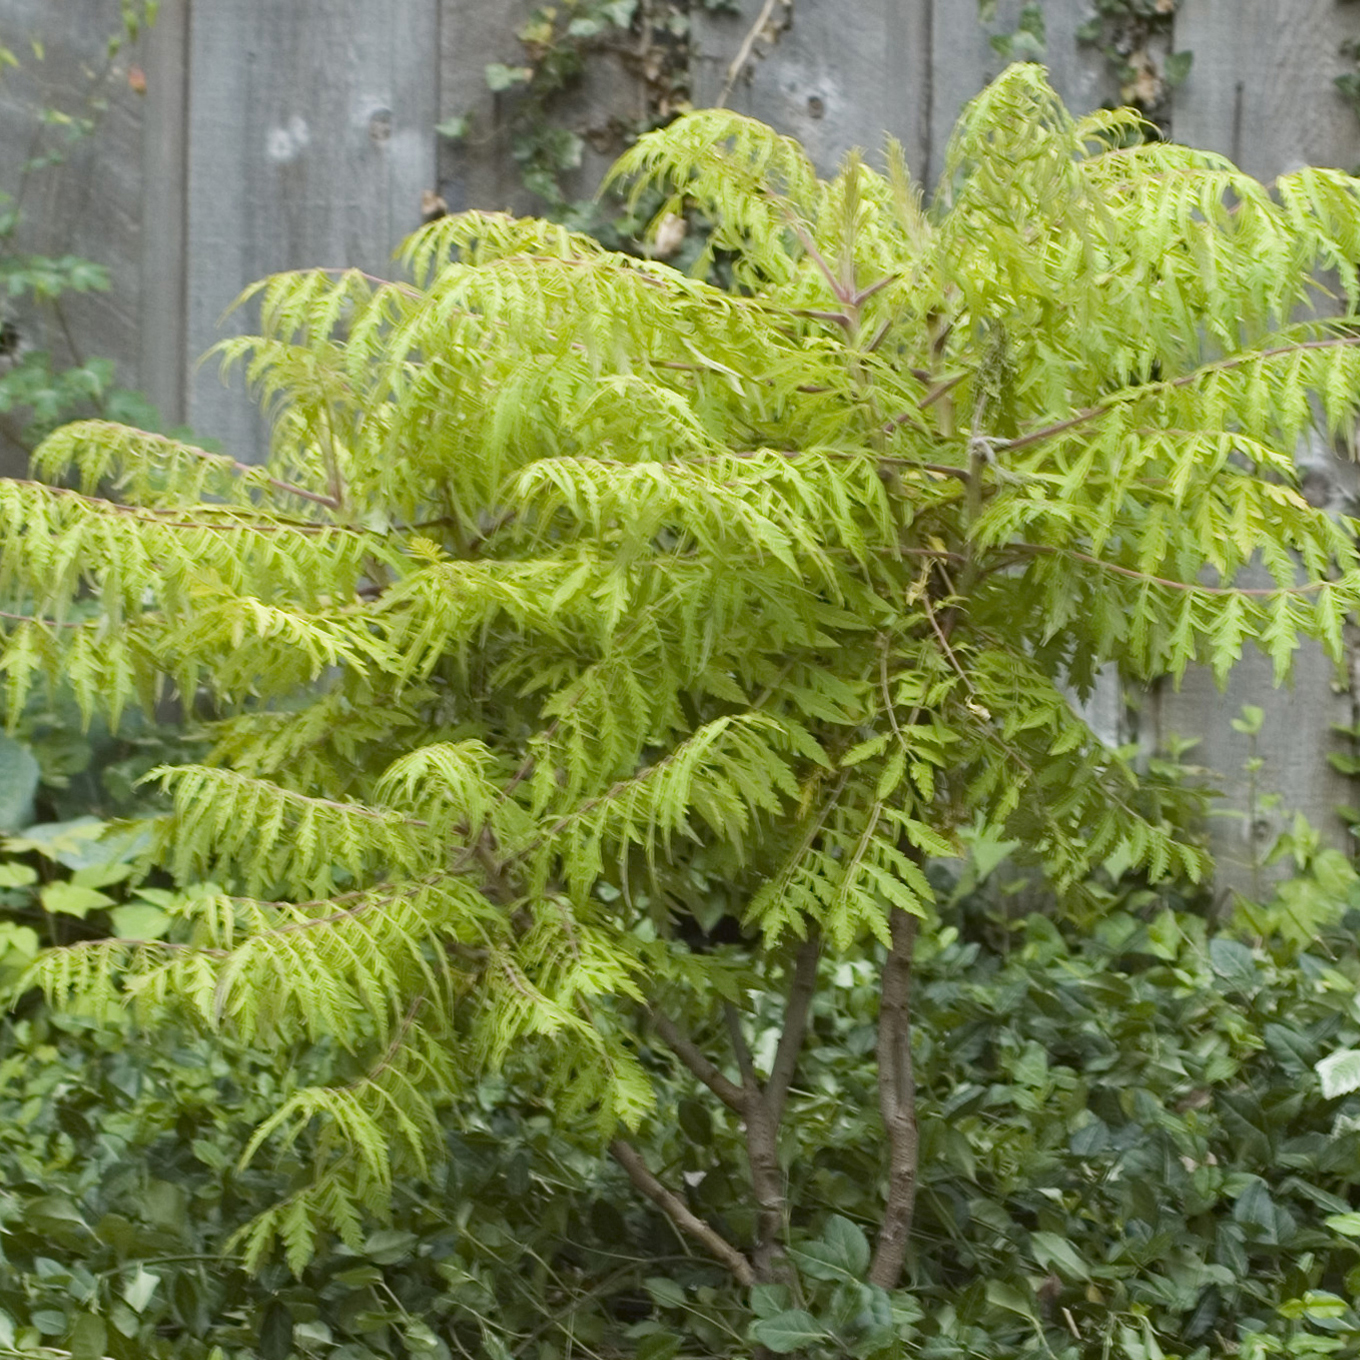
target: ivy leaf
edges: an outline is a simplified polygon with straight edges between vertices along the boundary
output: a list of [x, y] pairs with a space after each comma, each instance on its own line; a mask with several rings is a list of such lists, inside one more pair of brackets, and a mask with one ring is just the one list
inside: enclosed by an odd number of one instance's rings
[[848, 1218], [834, 1214], [827, 1222], [823, 1230], [823, 1240], [836, 1254], [850, 1276], [858, 1279], [867, 1272], [870, 1260], [870, 1247], [866, 1236], [859, 1226]]
[[10, 736], [0, 736], [0, 831], [14, 831], [27, 824], [32, 818], [34, 797], [40, 778], [40, 768], [34, 755], [26, 744]]
[[118, 938], [130, 939], [153, 940], [162, 938], [169, 928], [171, 919], [166, 912], [151, 904], [133, 903], [116, 907], [110, 912], [115, 934]]
[[485, 78], [487, 86], [492, 92], [502, 92], [516, 85], [525, 84], [532, 78], [533, 73], [530, 67], [510, 67], [501, 63], [490, 63], [485, 68]]
[[1163, 77], [1167, 86], [1174, 88], [1184, 83], [1190, 72], [1193, 64], [1194, 55], [1192, 51], [1186, 50], [1170, 54], [1165, 61], [1163, 71]]
[[1360, 1090], [1360, 1050], [1342, 1049], [1326, 1056], [1314, 1066], [1320, 1079], [1324, 1098], [1333, 1099]]
[[753, 1323], [750, 1330], [752, 1338], [777, 1354], [789, 1354], [802, 1349], [824, 1338], [827, 1332], [808, 1311], [800, 1309], [791, 1309]]
[[41, 888], [40, 897], [43, 907], [48, 913], [69, 915], [82, 919], [93, 909], [112, 905], [114, 900], [98, 890], [66, 881], [58, 881]]
[[127, 1282], [122, 1294], [124, 1300], [136, 1313], [142, 1313], [148, 1305], [161, 1281], [161, 1277], [139, 1265], [137, 1271]]

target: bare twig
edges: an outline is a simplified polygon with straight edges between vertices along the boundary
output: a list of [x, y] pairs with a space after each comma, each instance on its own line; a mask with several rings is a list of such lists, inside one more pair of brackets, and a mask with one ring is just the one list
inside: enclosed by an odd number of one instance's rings
[[615, 1139], [609, 1145], [610, 1153], [625, 1171], [636, 1188], [659, 1208], [679, 1229], [701, 1244], [712, 1255], [726, 1265], [740, 1285], [748, 1287], [757, 1281], [749, 1260], [712, 1228], [691, 1211], [682, 1199], [664, 1186], [650, 1170], [637, 1150], [623, 1140]]
[[17, 622], [40, 624], [47, 627], [68, 628], [78, 628], [82, 626], [81, 621], [64, 621], [15, 613], [0, 610], [0, 619]]
[[765, 1098], [776, 1128], [781, 1120], [788, 1091], [793, 1079], [806, 1030], [809, 1013], [816, 986], [818, 961], [820, 954], [820, 939], [814, 932], [798, 951], [785, 1010], [784, 1025], [766, 1087]]
[[[138, 431], [139, 439], [167, 445], [179, 452], [183, 452], [206, 461], [229, 464], [232, 471], [238, 474], [260, 474], [260, 466], [245, 463], [225, 455], [217, 455], [193, 445], [185, 443], [157, 433]], [[339, 508], [339, 502], [331, 497], [274, 477], [266, 475], [263, 479], [272, 489], [333, 509]]]
[[962, 373], [942, 381], [931, 388], [918, 402], [918, 408], [924, 410], [945, 396], [966, 377], [967, 373]]
[[787, 1274], [782, 1243], [785, 1211], [784, 1180], [778, 1157], [778, 1123], [756, 1072], [752, 1055], [741, 1028], [741, 1017], [735, 1006], [727, 1001], [724, 1008], [733, 1047], [742, 1076], [745, 1095], [745, 1133], [752, 1188], [757, 1208], [755, 1245], [753, 1256], [756, 1279], [762, 1283], [779, 1282]]
[[1254, 587], [1212, 586], [1162, 577], [1110, 562], [1074, 549], [1049, 545], [1025, 543], [1007, 544], [1008, 551], [1026, 554], [1064, 556], [1122, 576], [1164, 588], [1216, 596], [1274, 597], [1284, 595], [1309, 595], [1338, 583], [1324, 579], [1293, 587]]
[[897, 1287], [910, 1234], [917, 1177], [919, 1142], [915, 1113], [915, 1084], [911, 1050], [910, 989], [916, 918], [898, 907], [892, 913], [890, 925], [892, 945], [883, 969], [877, 1051], [880, 1108], [890, 1147], [888, 1197], [868, 1277], [869, 1282], [889, 1291]]
[[724, 107], [753, 52], [755, 44], [771, 19], [780, 0], [766, 0], [754, 23], [746, 34], [736, 55], [729, 66], [723, 88], [714, 106], [719, 109]]
[[1084, 409], [1072, 417], [1041, 428], [1019, 437], [996, 445], [996, 449], [1011, 452], [1023, 449], [1067, 430], [1100, 418], [1121, 405], [1157, 391], [1169, 391], [1191, 385], [1207, 373], [1230, 370], [1252, 362], [1305, 351], [1360, 346], [1360, 336], [1344, 336], [1336, 338], [1309, 341], [1235, 355], [1200, 366], [1192, 372], [1173, 379], [1148, 384], [1122, 392], [1116, 399]]
[[652, 1023], [658, 1034], [690, 1071], [729, 1108], [738, 1113], [744, 1113], [747, 1105], [747, 1093], [728, 1079], [698, 1048], [668, 1016], [654, 1009], [651, 1013]]

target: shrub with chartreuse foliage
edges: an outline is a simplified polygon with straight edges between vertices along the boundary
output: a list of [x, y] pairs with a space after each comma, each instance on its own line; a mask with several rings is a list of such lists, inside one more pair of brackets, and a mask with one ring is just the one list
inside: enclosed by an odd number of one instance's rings
[[[1337, 653], [1360, 583], [1350, 527], [1310, 507], [1295, 490], [1291, 448], [1315, 415], [1343, 429], [1360, 399], [1360, 193], [1346, 175], [1305, 168], [1266, 189], [1215, 155], [1141, 140], [1132, 112], [1069, 116], [1034, 65], [1013, 66], [965, 110], [929, 209], [892, 146], [885, 177], [854, 157], [823, 183], [796, 144], [729, 112], [696, 113], [639, 140], [617, 173], [708, 214], [735, 290], [612, 253], [546, 223], [467, 213], [432, 224], [406, 247], [411, 283], [307, 270], [262, 285], [262, 336], [224, 345], [258, 385], [274, 422], [273, 456], [260, 468], [107, 423], [67, 427], [39, 451], [36, 481], [0, 484], [6, 624], [2, 664], [13, 695], [61, 670], [90, 709], [152, 702], [167, 683], [212, 719], [214, 743], [203, 763], [161, 771], [174, 808], [158, 829], [160, 861], [191, 883], [163, 940], [95, 942], [47, 956], [39, 972], [52, 996], [93, 1008], [178, 1006], [251, 1045], [326, 1038], [351, 1057], [352, 1078], [294, 1090], [257, 1129], [246, 1158], [301, 1141], [313, 1170], [245, 1238], [256, 1264], [278, 1236], [300, 1269], [325, 1231], [357, 1244], [366, 1213], [383, 1211], [395, 1176], [425, 1172], [443, 1145], [440, 1103], [506, 1062], [533, 1069], [541, 1108], [583, 1145], [606, 1148], [682, 1235], [756, 1292], [756, 1338], [778, 1350], [818, 1344], [799, 1278], [844, 1282], [866, 1354], [902, 1344], [890, 1293], [901, 1283], [919, 1171], [909, 1013], [914, 936], [934, 921], [925, 860], [954, 851], [960, 829], [1010, 838], [1062, 888], [1112, 856], [1154, 878], [1204, 867], [1175, 831], [1176, 788], [1145, 779], [1094, 737], [1067, 699], [1108, 662], [1151, 676], [1205, 660], [1223, 675], [1250, 642], [1285, 672], [1302, 633]], [[788, 1201], [783, 1160], [798, 1154], [800, 1044], [827, 968], [877, 941], [877, 1094], [884, 1154], [869, 1247], [849, 1219], [801, 1247], [811, 1206]], [[654, 1082], [669, 1062], [688, 1072], [745, 1139], [745, 1200], [717, 1222], [629, 1139], [652, 1115]], [[1323, 275], [1340, 277], [1345, 314], [1301, 322]], [[1259, 557], [1276, 584], [1239, 589], [1237, 577]], [[72, 602], [89, 593], [103, 609], [77, 619]]]

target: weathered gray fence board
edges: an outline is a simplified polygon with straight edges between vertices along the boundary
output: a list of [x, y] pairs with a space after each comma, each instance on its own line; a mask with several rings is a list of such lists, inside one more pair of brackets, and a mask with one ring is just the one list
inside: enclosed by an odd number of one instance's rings
[[[1225, 153], [1258, 178], [1268, 180], [1309, 163], [1348, 167], [1360, 162], [1360, 124], [1335, 89], [1333, 78], [1347, 68], [1339, 45], [1360, 33], [1360, 12], [1337, 0], [1184, 0], [1176, 21], [1175, 47], [1195, 53], [1191, 75], [1173, 96], [1172, 131], [1176, 140]], [[1269, 664], [1255, 652], [1246, 656], [1221, 693], [1206, 672], [1190, 671], [1178, 692], [1163, 683], [1153, 706], [1155, 729], [1163, 739], [1173, 731], [1201, 739], [1192, 759], [1219, 775], [1225, 795], [1213, 832], [1221, 887], [1251, 888], [1250, 860], [1269, 844], [1293, 811], [1301, 812], [1334, 843], [1345, 844], [1345, 830], [1334, 810], [1339, 803], [1355, 801], [1347, 781], [1330, 767], [1326, 756], [1339, 748], [1330, 724], [1352, 722], [1352, 696], [1339, 690], [1335, 669], [1317, 647], [1307, 646], [1299, 654], [1291, 687], [1274, 689]], [[1317, 447], [1304, 451], [1311, 497], [1337, 508], [1354, 488], [1354, 472]], [[1233, 729], [1232, 720], [1248, 702], [1266, 713], [1257, 749], [1266, 765], [1256, 778], [1260, 792], [1280, 794], [1279, 804], [1249, 817], [1248, 738]]]
[[187, 125], [189, 50], [189, 0], [162, 0], [159, 19], [146, 43], [146, 89], [143, 139], [141, 243], [138, 372], [139, 385], [158, 407], [170, 426], [186, 420], [187, 349], [187, 279], [188, 148]]
[[1342, 41], [1360, 36], [1360, 9], [1342, 0], [1184, 0], [1176, 18], [1175, 46], [1195, 54], [1190, 78], [1174, 94], [1172, 128], [1175, 139], [1223, 152], [1256, 177], [1267, 179], [1310, 163], [1350, 168], [1360, 162], [1360, 125], [1333, 84], [1334, 77], [1354, 67], [1340, 52]]
[[[766, 121], [803, 142], [822, 174], [831, 173], [846, 150], [857, 145], [877, 159], [887, 133], [901, 140], [913, 171], [919, 175], [929, 159], [930, 115], [930, 18], [934, 0], [859, 0], [852, 15], [832, 0], [796, 0], [790, 11], [780, 3], [773, 6], [772, 25], [785, 24], [772, 39], [757, 42], [746, 68], [733, 83], [726, 106]], [[742, 0], [739, 14], [693, 13], [693, 102], [701, 106], [717, 103], [727, 85], [729, 68], [763, 9], [761, 0]]]
[[[292, 0], [284, 7], [267, 0], [215, 0], [192, 6], [190, 32], [187, 271], [188, 275], [187, 338], [192, 359], [225, 334], [220, 316], [245, 285], [267, 274], [300, 266], [360, 267], [376, 273], [390, 272], [392, 250], [420, 221], [421, 191], [435, 187], [433, 128], [437, 118], [438, 44], [437, 0]], [[235, 389], [223, 389], [216, 374], [205, 368], [189, 382], [188, 418], [197, 431], [222, 441], [241, 457], [260, 447], [257, 417]]]
[[507, 0], [493, 5], [481, 0], [443, 0], [440, 14], [438, 105], [440, 119], [467, 118], [470, 127], [467, 136], [458, 142], [444, 142], [439, 155], [440, 188], [451, 212], [472, 208], [523, 211], [530, 205], [512, 154], [509, 116], [513, 94], [491, 92], [485, 80], [485, 67], [494, 61], [512, 67], [522, 64], [523, 50], [514, 33], [531, 8], [529, 0]]
[[[977, 4], [936, 0], [932, 28], [931, 66], [932, 110], [930, 122], [932, 132], [927, 184], [933, 185], [941, 172], [949, 136], [964, 105], [1004, 68], [1007, 60], [990, 45], [990, 34], [1014, 32], [1022, 5], [1020, 0], [1008, 0], [998, 5], [995, 21], [985, 28], [979, 22]], [[1054, 88], [1074, 112], [1084, 112], [1117, 101], [1118, 89], [1103, 54], [1089, 44], [1078, 44], [1076, 33], [1090, 6], [1070, 4], [1046, 5], [1046, 61]]]
[[[86, 255], [110, 266], [113, 292], [66, 303], [71, 332], [84, 352], [114, 355], [123, 380], [140, 384], [172, 419], [184, 418], [246, 459], [263, 454], [263, 432], [249, 399], [194, 363], [224, 333], [219, 316], [248, 282], [288, 267], [355, 265], [386, 274], [391, 250], [419, 222], [422, 190], [439, 187], [450, 207], [533, 209], [509, 150], [514, 94], [495, 95], [485, 87], [486, 63], [524, 60], [514, 32], [533, 0], [164, 0], [159, 26], [107, 76], [108, 107], [96, 136], [61, 170], [34, 175], [25, 189], [27, 247]], [[877, 155], [887, 132], [901, 139], [915, 174], [932, 184], [958, 110], [1001, 66], [970, 0], [773, 0], [770, 27], [731, 90], [728, 103], [802, 139], [824, 172], [853, 144]], [[1340, 43], [1360, 36], [1360, 6], [1340, 0], [1182, 0], [1173, 46], [1194, 52], [1193, 72], [1173, 98], [1173, 134], [1180, 140], [1221, 150], [1264, 179], [1307, 163], [1360, 166], [1360, 125], [1332, 84], [1347, 65]], [[1340, 837], [1329, 810], [1350, 791], [1328, 767], [1329, 722], [1352, 720], [1352, 700], [1335, 689], [1332, 668], [1314, 650], [1303, 654], [1293, 690], [1272, 691], [1263, 664], [1249, 658], [1224, 696], [1200, 673], [1144, 706], [1149, 733], [1190, 732], [1203, 737], [1196, 757], [1228, 777], [1230, 807], [1244, 810], [1241, 768], [1248, 746], [1229, 724], [1244, 701], [1265, 708], [1262, 785]], [[34, 98], [71, 107], [87, 96], [119, 14], [118, 0], [0, 0], [0, 41], [19, 47], [31, 31], [46, 38], [47, 60], [0, 82], [0, 175], [7, 184], [27, 154]], [[1088, 0], [1045, 0], [1053, 83], [1077, 112], [1118, 97], [1103, 54], [1075, 40]], [[694, 102], [715, 102], [765, 0], [740, 0], [740, 14], [693, 13]], [[562, 106], [574, 130], [594, 140], [604, 113], [644, 109], [645, 89], [623, 53], [596, 60], [581, 91]], [[1309, 478], [1314, 492], [1335, 503], [1357, 483], [1323, 455]], [[1240, 863], [1224, 879], [1242, 885], [1247, 828], [1242, 819], [1220, 822], [1219, 851]], [[54, 317], [23, 317], [30, 340], [70, 354]], [[441, 118], [472, 114], [470, 138], [437, 146], [434, 126]], [[1116, 695], [1104, 691], [1091, 715], [1112, 735], [1121, 717]], [[587, 193], [609, 152], [589, 152], [577, 187]], [[144, 97], [129, 88], [125, 68], [135, 60], [148, 74]], [[1014, 24], [1021, 0], [1001, 0], [995, 30]]]
[[[117, 357], [122, 381], [136, 382], [141, 281], [140, 231], [144, 209], [141, 173], [143, 99], [129, 87], [125, 73], [136, 54], [125, 50], [116, 64], [107, 60], [106, 41], [120, 26], [118, 0], [71, 0], [58, 8], [46, 0], [7, 0], [0, 14], [0, 41], [15, 49], [23, 64], [0, 80], [0, 183], [21, 185], [23, 222], [18, 242], [20, 249], [50, 255], [72, 254], [105, 264], [112, 282], [109, 292], [63, 296], [59, 314], [49, 305], [21, 302], [17, 319], [26, 344], [51, 350], [60, 363], [98, 355]], [[62, 145], [61, 128], [37, 129], [33, 112], [45, 106], [76, 116], [98, 116], [97, 134], [70, 145], [64, 164], [21, 174], [20, 167], [37, 153]], [[32, 37], [43, 41], [44, 57], [38, 60], [28, 43]], [[107, 102], [101, 113], [92, 106], [95, 98]], [[8, 457], [12, 471], [17, 456], [11, 448]]]
[[[530, 213], [541, 211], [543, 204], [525, 189], [520, 165], [514, 160], [512, 120], [520, 98], [515, 89], [494, 93], [486, 83], [486, 67], [494, 62], [513, 68], [524, 64], [527, 52], [515, 34], [535, 8], [535, 0], [506, 0], [501, 4], [487, 4], [485, 0], [442, 0], [440, 18], [439, 117], [468, 119], [468, 133], [457, 141], [443, 140], [439, 150], [440, 191], [451, 212], [472, 208]], [[584, 141], [580, 168], [562, 176], [568, 196], [584, 198], [595, 192], [606, 170], [623, 147], [614, 130], [646, 116], [646, 87], [636, 71], [629, 68], [617, 44], [587, 52], [584, 69], [574, 89], [557, 94], [551, 107], [554, 123], [577, 134]]]

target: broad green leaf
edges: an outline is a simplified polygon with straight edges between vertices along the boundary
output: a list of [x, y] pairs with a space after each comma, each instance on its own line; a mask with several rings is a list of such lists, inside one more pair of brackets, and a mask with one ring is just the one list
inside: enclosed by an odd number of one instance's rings
[[788, 1310], [791, 1303], [791, 1294], [788, 1286], [781, 1284], [755, 1284], [750, 1291], [750, 1306], [753, 1313], [760, 1318], [770, 1317]]
[[132, 903], [121, 906], [115, 906], [110, 913], [115, 933], [119, 938], [154, 940], [162, 938], [170, 927], [171, 919], [167, 913], [155, 906], [143, 903]]
[[1324, 1098], [1333, 1099], [1360, 1090], [1360, 1050], [1342, 1049], [1328, 1055], [1316, 1063], [1315, 1068], [1319, 1077]]
[[871, 1255], [869, 1242], [862, 1229], [851, 1220], [840, 1215], [833, 1215], [828, 1218], [822, 1233], [822, 1241], [835, 1253], [849, 1275], [854, 1278], [860, 1278], [867, 1272]]
[[750, 1327], [752, 1338], [777, 1354], [789, 1354], [803, 1349], [823, 1339], [826, 1334], [825, 1330], [809, 1312], [801, 1309], [792, 1309], [758, 1320]]
[[1209, 956], [1211, 965], [1216, 973], [1232, 986], [1252, 986], [1257, 980], [1257, 971], [1251, 950], [1243, 943], [1225, 936], [1217, 936], [1209, 943]]
[[88, 1312], [80, 1315], [72, 1328], [69, 1341], [71, 1360], [101, 1360], [105, 1353], [108, 1337], [106, 1325], [100, 1317]]
[[0, 735], [0, 831], [11, 832], [26, 826], [32, 817], [34, 795], [38, 787], [41, 772], [37, 759], [26, 744], [9, 735]]
[[394, 1264], [408, 1258], [418, 1241], [414, 1233], [397, 1229], [379, 1229], [370, 1235], [364, 1242], [363, 1253], [369, 1259], [381, 1265]]
[[0, 887], [11, 888], [29, 886], [35, 883], [38, 878], [37, 872], [30, 865], [15, 861], [0, 863]]
[[112, 905], [114, 900], [102, 892], [67, 881], [58, 881], [44, 886], [39, 894], [44, 910], [56, 914], [64, 914], [83, 918], [92, 910]]
[[161, 1282], [161, 1276], [148, 1270], [143, 1266], [139, 1265], [134, 1273], [129, 1276], [122, 1291], [122, 1299], [137, 1313], [144, 1312]]
[[987, 1281], [985, 1293], [987, 1301], [997, 1307], [1019, 1314], [1038, 1326], [1038, 1320], [1032, 1296], [1026, 1294], [1007, 1282], [996, 1280]]
[[683, 1288], [673, 1280], [666, 1277], [655, 1276], [646, 1278], [644, 1285], [648, 1293], [659, 1306], [678, 1309], [683, 1309], [687, 1302]]
[[1031, 1235], [1031, 1243], [1036, 1259], [1044, 1266], [1055, 1270], [1071, 1279], [1085, 1280], [1090, 1278], [1089, 1268], [1069, 1240], [1055, 1233], [1035, 1230]]
[[636, 1360], [674, 1360], [682, 1348], [683, 1340], [680, 1336], [667, 1332], [653, 1332], [641, 1338], [634, 1353]]

